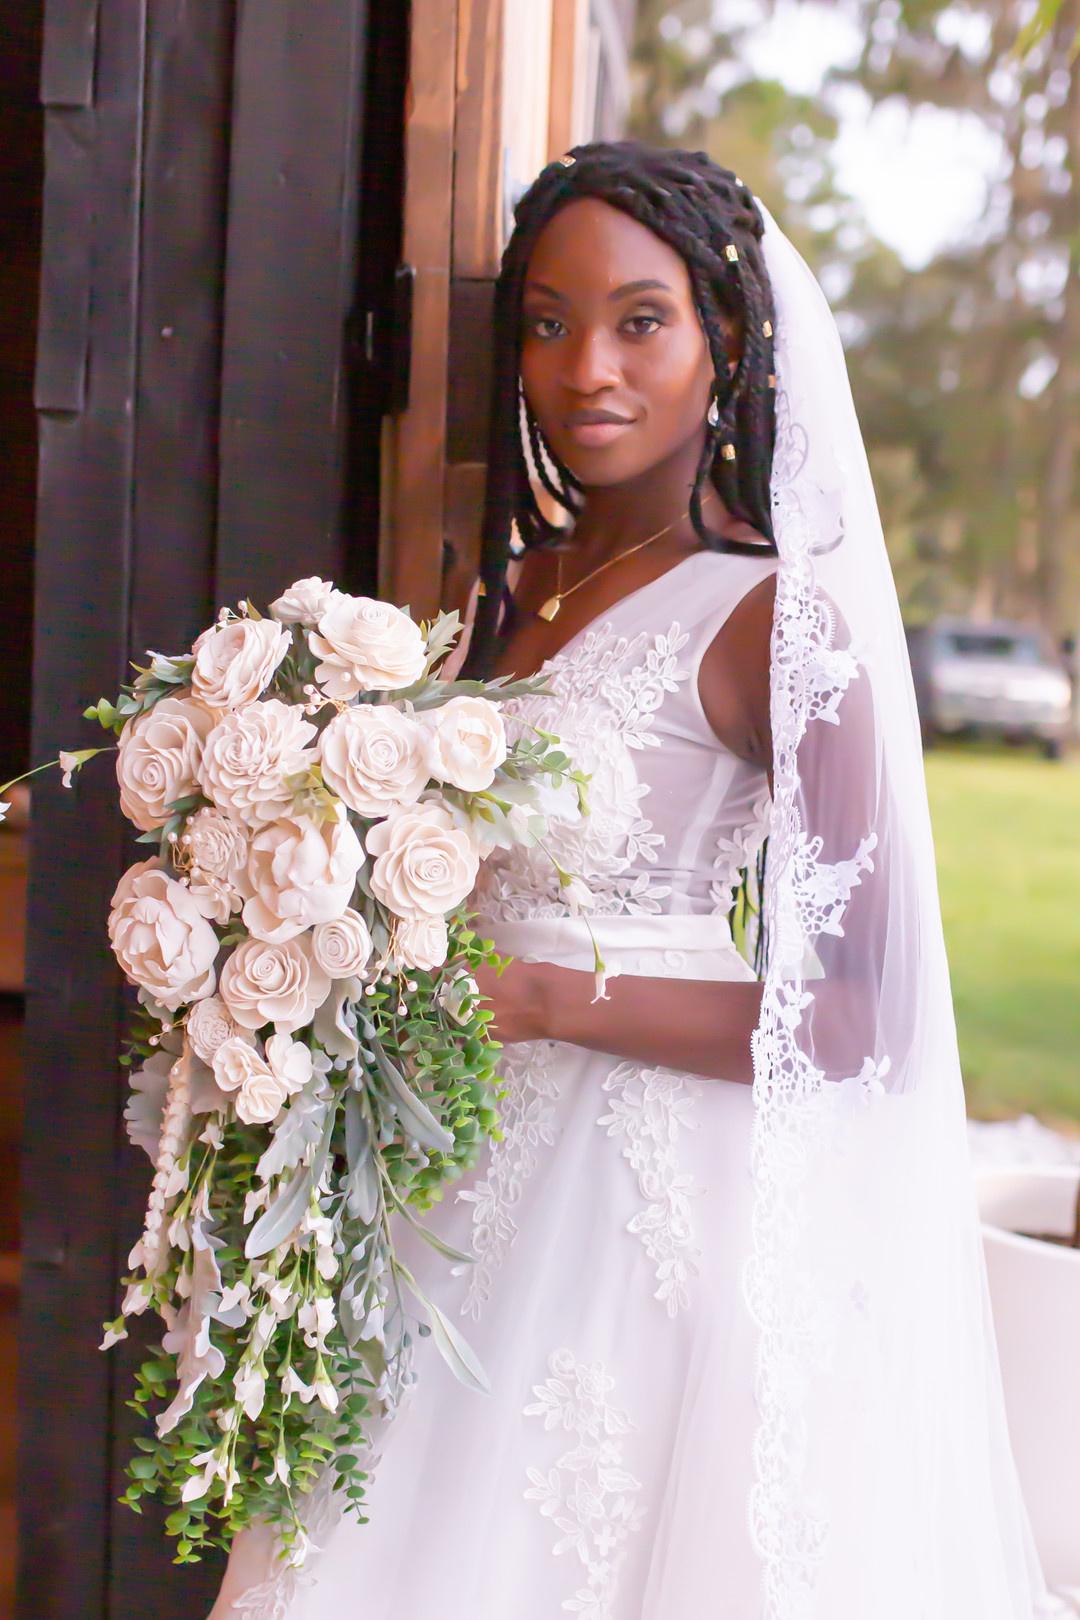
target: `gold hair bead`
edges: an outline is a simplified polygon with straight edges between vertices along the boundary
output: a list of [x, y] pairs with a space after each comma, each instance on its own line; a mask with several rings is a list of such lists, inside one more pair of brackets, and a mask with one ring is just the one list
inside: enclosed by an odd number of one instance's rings
[[775, 374], [768, 374], [768, 385], [771, 389], [776, 387], [776, 378]]
[[721, 452], [723, 458], [727, 460], [734, 460], [736, 456], [735, 446], [730, 443], [724, 443]]
[[484, 597], [487, 595], [487, 587], [483, 580], [480, 580], [478, 584], [478, 597]]
[[771, 321], [767, 320], [763, 323], [762, 330], [763, 334], [767, 337], [771, 337], [773, 334], [773, 329]]
[[575, 155], [567, 153], [557, 159], [559, 164], [565, 167], [572, 166], [576, 161]]
[[728, 260], [733, 262], [738, 260], [739, 256], [738, 251], [736, 246], [732, 244], [728, 244], [725, 249], [725, 253]]

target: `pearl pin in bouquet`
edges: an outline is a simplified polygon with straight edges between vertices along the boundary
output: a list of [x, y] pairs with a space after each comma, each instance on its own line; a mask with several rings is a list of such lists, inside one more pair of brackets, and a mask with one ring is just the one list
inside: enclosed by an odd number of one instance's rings
[[[302, 1502], [319, 1481], [362, 1518], [371, 1425], [391, 1416], [414, 1379], [414, 1334], [428, 1332], [459, 1378], [482, 1392], [486, 1375], [457, 1328], [424, 1293], [395, 1250], [395, 1228], [407, 1220], [452, 1262], [469, 1263], [419, 1219], [498, 1130], [498, 1046], [472, 976], [479, 964], [501, 960], [469, 927], [466, 906], [482, 861], [495, 847], [542, 843], [552, 808], [571, 792], [584, 810], [584, 780], [547, 732], [508, 738], [500, 706], [544, 682], [445, 680], [437, 670], [461, 629], [456, 613], [418, 624], [403, 610], [312, 578], [298, 581], [261, 616], [249, 602], [220, 614], [183, 655], [152, 654], [114, 703], [103, 699], [85, 712], [114, 736], [120, 805], [148, 853], [119, 880], [107, 924], [112, 949], [138, 995], [123, 1063], [131, 1073], [126, 1128], [154, 1165], [143, 1228], [129, 1253], [120, 1314], [105, 1326], [104, 1349], [126, 1337], [129, 1317], [156, 1312], [165, 1330], [136, 1375], [132, 1406], [146, 1421], [121, 1499], [138, 1512], [144, 1494], [165, 1502], [179, 1562], [193, 1561], [258, 1518], [277, 1526], [283, 1556], [298, 1564], [306, 1552]], [[99, 748], [59, 755], [66, 785]], [[581, 880], [558, 873], [580, 898]]]

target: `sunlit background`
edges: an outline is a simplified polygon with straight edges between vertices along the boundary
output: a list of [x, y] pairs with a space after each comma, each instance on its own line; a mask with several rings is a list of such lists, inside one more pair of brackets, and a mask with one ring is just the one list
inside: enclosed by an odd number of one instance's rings
[[1042, 37], [1034, 4], [908, 0], [719, 0], [642, 0], [634, 55], [632, 132], [650, 140], [706, 149], [758, 191], [820, 278], [838, 319], [911, 644], [927, 746], [927, 770], [969, 1112], [988, 1119], [1026, 1109], [1074, 1130], [1080, 1120], [1080, 746], [1076, 743], [1077, 633], [1080, 628], [1080, 515], [1076, 494], [1080, 407], [1080, 223], [1076, 181], [1080, 160], [1080, 96], [1069, 54], [1080, 23], [1076, 0], [1045, 6]]

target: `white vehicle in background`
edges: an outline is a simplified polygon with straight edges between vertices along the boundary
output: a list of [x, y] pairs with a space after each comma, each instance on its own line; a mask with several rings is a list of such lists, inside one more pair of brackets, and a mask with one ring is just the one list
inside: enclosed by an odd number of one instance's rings
[[926, 746], [943, 736], [994, 735], [1010, 742], [1035, 742], [1048, 758], [1060, 758], [1071, 735], [1072, 683], [1048, 635], [1036, 627], [1006, 620], [977, 623], [967, 619], [942, 617], [927, 625], [907, 629], [916, 695]]

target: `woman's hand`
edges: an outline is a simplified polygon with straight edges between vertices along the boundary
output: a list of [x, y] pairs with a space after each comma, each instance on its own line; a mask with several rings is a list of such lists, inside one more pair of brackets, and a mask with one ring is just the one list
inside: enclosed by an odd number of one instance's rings
[[493, 1035], [504, 1044], [545, 1039], [548, 1033], [543, 1026], [542, 964], [531, 964], [513, 959], [500, 975], [494, 968], [483, 966], [475, 974], [480, 993], [496, 1015], [490, 1027]]

